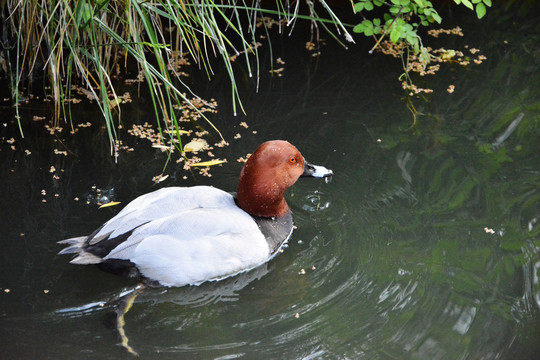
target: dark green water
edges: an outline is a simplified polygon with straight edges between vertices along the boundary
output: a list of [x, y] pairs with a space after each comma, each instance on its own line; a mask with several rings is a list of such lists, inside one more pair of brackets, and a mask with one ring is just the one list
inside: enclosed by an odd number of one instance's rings
[[[465, 38], [443, 38], [446, 47], [462, 49], [464, 45], [479, 48], [488, 59], [480, 66], [444, 66], [437, 76], [420, 80], [419, 85], [435, 89], [428, 100], [413, 100], [420, 113], [416, 130], [409, 130], [412, 120], [398, 82], [400, 62], [356, 48], [347, 52], [329, 41], [319, 58], [311, 57], [303, 48], [308, 36], [299, 31], [291, 38], [275, 41], [275, 56], [286, 60], [284, 76], [271, 78], [264, 62], [259, 93], [255, 93], [247, 75], [239, 72], [247, 116], [233, 117], [225, 74], [218, 74], [210, 84], [195, 86], [201, 95], [218, 99], [220, 112], [212, 118], [231, 145], [214, 153], [230, 162], [213, 170], [211, 178], [188, 174], [174, 166], [167, 169], [168, 179], [158, 186], [209, 184], [234, 192], [241, 164], [234, 161], [269, 139], [284, 138], [295, 144], [309, 161], [332, 168], [335, 174], [331, 183], [302, 178], [287, 195], [297, 227], [285, 252], [263, 267], [226, 281], [188, 288], [150, 290], [140, 295], [125, 318], [130, 344], [144, 358], [185, 359], [535, 359], [540, 358], [540, 158], [540, 26], [535, 18], [539, 7], [526, 7], [506, 13], [496, 8], [479, 24], [470, 12], [447, 20], [447, 29], [454, 21], [464, 28]], [[0, 359], [107, 359], [128, 358], [109, 322], [118, 296], [137, 285], [133, 281], [100, 272], [97, 268], [69, 265], [69, 258], [57, 256], [59, 239], [89, 233], [120, 210], [84, 204], [94, 186], [111, 190], [110, 196], [124, 204], [139, 195], [155, 189], [150, 178], [160, 173], [166, 157], [121, 131], [123, 141], [136, 147], [134, 152], [121, 155], [117, 164], [110, 158], [104, 130], [95, 125], [73, 134], [48, 135], [41, 121], [25, 128], [25, 140], [18, 137], [9, 109], [2, 109], [0, 179], [1, 188]], [[123, 109], [125, 124], [153, 121], [149, 102], [141, 98]], [[77, 122], [98, 121], [99, 113], [93, 105], [74, 106]], [[37, 101], [25, 106], [23, 116], [50, 115], [50, 110]], [[68, 156], [54, 154], [53, 149], [68, 150]], [[456, 91], [450, 95], [444, 89], [455, 84]], [[15, 152], [6, 140], [15, 137]], [[248, 130], [238, 125], [246, 120]]]

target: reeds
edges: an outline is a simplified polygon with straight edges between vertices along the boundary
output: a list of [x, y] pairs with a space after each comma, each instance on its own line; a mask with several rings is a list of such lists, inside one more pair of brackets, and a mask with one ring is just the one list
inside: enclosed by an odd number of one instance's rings
[[152, 1], [130, 0], [124, 1], [88, 0], [66, 1], [24, 0], [20, 1], [2, 0], [3, 37], [11, 46], [4, 47], [11, 51], [6, 56], [9, 63], [10, 82], [20, 127], [22, 123], [17, 111], [22, 89], [37, 74], [43, 74], [50, 86], [50, 96], [54, 102], [55, 122], [63, 120], [71, 125], [70, 106], [72, 84], [78, 83], [86, 88], [101, 110], [110, 138], [111, 152], [115, 154], [116, 122], [120, 117], [120, 99], [113, 84], [113, 76], [134, 61], [148, 87], [161, 136], [177, 137], [177, 146], [182, 149], [180, 125], [175, 111], [189, 101], [185, 94], [189, 89], [180, 77], [174, 62], [186, 54], [210, 77], [213, 73], [211, 58], [219, 57], [231, 80], [233, 111], [241, 107], [231, 59], [240, 56], [255, 56], [255, 68], [251, 68], [250, 61], [245, 62], [251, 76], [259, 76], [257, 43], [255, 38], [257, 19], [263, 16], [275, 16], [292, 29], [297, 19], [308, 19], [325, 28], [334, 23], [338, 34], [343, 33], [348, 41], [352, 40], [343, 25], [323, 0], [318, 0], [328, 15], [328, 20], [319, 16], [312, 0], [307, 1], [308, 15], [299, 15], [299, 2], [284, 2], [277, 0], [275, 9], [263, 9], [259, 0], [247, 3], [243, 0], [216, 3], [212, 0], [172, 1]]

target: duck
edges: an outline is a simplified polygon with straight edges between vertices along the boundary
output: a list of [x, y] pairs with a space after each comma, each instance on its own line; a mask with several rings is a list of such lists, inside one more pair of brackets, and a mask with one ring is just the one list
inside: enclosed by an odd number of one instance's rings
[[77, 265], [95, 265], [108, 272], [141, 279], [144, 283], [154, 286], [179, 287], [224, 279], [253, 269], [269, 261], [278, 254], [293, 232], [293, 219], [291, 210], [284, 197], [285, 192], [301, 177], [327, 178], [333, 175], [332, 170], [308, 163], [295, 146], [284, 140], [271, 140], [260, 145], [248, 159], [241, 170], [236, 194], [230, 193], [211, 186], [167, 187], [139, 196], [126, 205], [121, 211], [89, 235], [66, 239], [58, 242], [68, 246], [57, 254], [76, 254], [70, 262]]

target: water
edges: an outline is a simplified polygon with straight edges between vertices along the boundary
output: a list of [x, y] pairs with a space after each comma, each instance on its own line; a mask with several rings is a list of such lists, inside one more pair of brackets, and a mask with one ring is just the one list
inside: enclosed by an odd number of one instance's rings
[[[302, 178], [287, 195], [297, 227], [286, 250], [267, 265], [223, 282], [177, 289], [154, 289], [142, 293], [125, 317], [129, 343], [143, 358], [236, 359], [266, 358], [309, 359], [532, 359], [540, 357], [540, 287], [539, 283], [540, 153], [540, 56], [538, 23], [521, 13], [536, 13], [525, 7], [506, 16], [493, 10], [480, 24], [468, 12], [447, 20], [463, 25], [466, 37], [448, 41], [455, 47], [478, 46], [488, 58], [481, 66], [445, 66], [436, 77], [420, 81], [436, 90], [427, 101], [413, 100], [420, 113], [415, 130], [409, 129], [413, 121], [396, 79], [401, 72], [397, 61], [356, 48], [345, 52], [329, 40], [320, 57], [312, 57], [302, 49], [307, 36], [300, 31], [285, 42], [276, 41], [275, 53], [286, 61], [284, 76], [271, 78], [264, 70], [258, 95], [249, 79], [240, 77], [247, 116], [233, 118], [224, 74], [195, 90], [218, 100], [219, 112], [213, 119], [231, 145], [214, 153], [230, 162], [213, 170], [210, 178], [168, 166], [166, 180], [154, 187], [151, 178], [160, 173], [166, 158], [123, 132], [125, 142], [136, 146], [134, 152], [121, 155], [117, 165], [110, 156], [103, 129], [96, 126], [81, 129], [74, 135], [50, 136], [39, 122], [25, 129], [26, 138], [20, 141], [11, 124], [0, 128], [2, 138], [17, 137], [16, 152], [4, 140], [0, 145], [2, 244], [0, 283], [0, 359], [114, 359], [127, 357], [110, 320], [119, 296], [137, 286], [135, 281], [106, 274], [93, 267], [78, 267], [55, 255], [62, 247], [55, 242], [67, 237], [89, 233], [117, 212], [119, 207], [97, 209], [96, 203], [104, 196], [123, 204], [160, 186], [210, 184], [233, 192], [241, 166], [236, 159], [255, 149], [259, 143], [272, 138], [284, 138], [296, 145], [310, 162], [331, 168], [335, 174], [331, 182]], [[125, 123], [151, 121], [152, 112], [144, 98], [124, 108]], [[95, 107], [81, 105], [73, 108], [81, 124], [100, 118]], [[49, 115], [49, 109], [35, 102], [28, 105], [22, 116]], [[457, 90], [450, 95], [444, 90], [452, 83]], [[68, 151], [68, 156], [55, 155], [53, 149]], [[513, 132], [509, 126], [521, 118]], [[248, 130], [238, 124], [247, 121]], [[492, 145], [506, 136], [501, 145]]]

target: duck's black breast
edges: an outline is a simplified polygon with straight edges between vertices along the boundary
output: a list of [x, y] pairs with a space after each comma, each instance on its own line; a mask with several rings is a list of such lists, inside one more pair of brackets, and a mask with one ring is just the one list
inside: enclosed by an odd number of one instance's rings
[[269, 247], [272, 257], [280, 249], [282, 245], [290, 236], [293, 229], [293, 220], [291, 210], [285, 216], [272, 218], [260, 217], [253, 217], [262, 233], [265, 237]]

